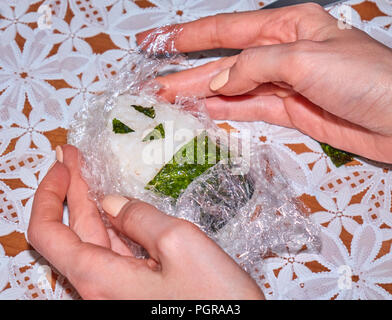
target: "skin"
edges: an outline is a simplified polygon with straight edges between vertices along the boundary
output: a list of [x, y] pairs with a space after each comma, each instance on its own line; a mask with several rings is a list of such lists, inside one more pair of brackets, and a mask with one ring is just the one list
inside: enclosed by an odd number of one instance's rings
[[[206, 104], [211, 116], [216, 119], [246, 121], [262, 120], [271, 123], [297, 129], [315, 139], [341, 149], [375, 160], [392, 163], [392, 50], [377, 42], [356, 28], [340, 30], [336, 20], [317, 4], [312, 3], [278, 9], [216, 15], [185, 24], [167, 27], [168, 31], [175, 29], [179, 30], [167, 49], [174, 47], [177, 52], [189, 52], [217, 48], [243, 49], [239, 55], [224, 58], [196, 68], [158, 78], [163, 87], [160, 94], [169, 101], [174, 101], [176, 95], [183, 93], [207, 97]], [[210, 83], [219, 73], [229, 68], [228, 83], [218, 90], [211, 90]], [[147, 48], [150, 40], [144, 41], [153, 29], [137, 35], [137, 41]]]
[[[249, 275], [245, 272], [221, 249], [199, 229], [192, 223], [166, 215], [150, 205], [137, 200], [128, 201], [122, 208], [116, 217], [108, 216], [115, 229], [106, 229], [95, 204], [88, 199], [88, 188], [80, 173], [80, 155], [75, 147], [67, 145], [62, 147], [63, 153], [62, 162], [56, 161], [40, 184], [36, 192], [28, 232], [28, 238], [33, 247], [62, 273], [71, 282], [83, 299], [260, 299], [264, 297], [260, 289]], [[120, 232], [144, 247], [150, 255], [150, 259], [136, 259], [116, 233]], [[66, 197], [70, 216], [70, 227], [62, 224], [63, 202]]]
[[[336, 20], [314, 3], [279, 9], [219, 15], [176, 26], [166, 27], [169, 31], [175, 28], [181, 30], [167, 49], [186, 52], [216, 48], [229, 48], [244, 49], [239, 55], [218, 60], [200, 67], [169, 75], [158, 80], [162, 85], [161, 95], [172, 102], [180, 92], [206, 96], [206, 104], [211, 116], [217, 119], [230, 119], [243, 121], [260, 120], [297, 129], [321, 142], [379, 161], [392, 162], [392, 51], [356, 29], [340, 30]], [[116, 217], [110, 217], [114, 229], [105, 229], [95, 205], [87, 196], [88, 187], [81, 177], [78, 150], [71, 146], [63, 146], [63, 161], [57, 161], [38, 187], [34, 200], [28, 234], [29, 241], [46, 259], [68, 278], [84, 299], [260, 299], [264, 296], [256, 284], [229, 256], [192, 224], [166, 215], [149, 205], [132, 199], [125, 204]], [[136, 259], [118, 236], [119, 231], [147, 249], [150, 259]], [[70, 213], [70, 227], [62, 225], [63, 203], [66, 197]], [[212, 85], [221, 72], [228, 72], [228, 82], [218, 89]], [[137, 39], [140, 44], [152, 30], [138, 34]]]

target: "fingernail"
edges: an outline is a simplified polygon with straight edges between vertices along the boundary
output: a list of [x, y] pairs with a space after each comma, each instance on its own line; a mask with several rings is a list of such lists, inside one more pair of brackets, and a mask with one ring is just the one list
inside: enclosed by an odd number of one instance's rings
[[129, 200], [126, 198], [122, 196], [118, 195], [109, 195], [105, 196], [101, 203], [103, 209], [109, 214], [114, 217], [116, 217], [124, 206]]
[[288, 90], [282, 89], [283, 90], [279, 90], [275, 92], [275, 95], [279, 97], [280, 98], [286, 98], [291, 96], [296, 93], [292, 90]]
[[227, 82], [228, 82], [230, 69], [225, 69], [225, 70], [221, 72], [213, 78], [211, 82], [210, 83], [210, 88], [212, 91], [216, 91], [223, 87]]
[[289, 94], [291, 93], [287, 92], [287, 90], [279, 90], [275, 92], [275, 95], [281, 98], [285, 98], [289, 96], [291, 95]]
[[60, 161], [58, 162], [63, 163], [63, 152], [61, 146], [57, 145], [59, 146], [56, 146], [56, 157], [57, 161]]

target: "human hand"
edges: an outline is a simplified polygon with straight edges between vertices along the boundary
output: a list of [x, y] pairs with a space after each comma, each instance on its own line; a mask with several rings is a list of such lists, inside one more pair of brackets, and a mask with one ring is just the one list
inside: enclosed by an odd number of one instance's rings
[[[68, 145], [56, 148], [57, 160], [40, 184], [35, 195], [28, 232], [29, 243], [68, 279], [83, 298], [90, 299], [260, 299], [264, 297], [259, 287], [228, 255], [192, 223], [166, 215], [150, 205], [137, 200], [131, 200], [118, 196], [107, 196], [102, 200], [102, 205], [116, 229], [144, 247], [150, 255], [150, 259], [137, 259], [114, 231], [105, 227], [94, 203], [87, 198], [88, 187], [81, 177], [78, 150], [74, 147]], [[69, 210], [69, 227], [62, 223], [63, 209], [63, 202], [66, 197]]]
[[[364, 157], [385, 162], [392, 162], [392, 51], [356, 28], [341, 30], [338, 26], [338, 22], [317, 4], [312, 3], [277, 9], [217, 15], [180, 25], [167, 27], [169, 32], [175, 27], [180, 29], [174, 40], [174, 48], [181, 52], [187, 52], [217, 48], [245, 49], [238, 55], [224, 58], [198, 67], [156, 79], [164, 86], [160, 94], [171, 102], [180, 93], [207, 96], [206, 105], [212, 118], [245, 121], [262, 120], [271, 123], [297, 129], [319, 141]], [[152, 30], [148, 30], [137, 35], [139, 45]]]

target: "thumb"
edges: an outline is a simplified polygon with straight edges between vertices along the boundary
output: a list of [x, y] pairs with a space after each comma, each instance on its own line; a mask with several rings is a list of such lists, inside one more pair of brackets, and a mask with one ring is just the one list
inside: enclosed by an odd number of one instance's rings
[[110, 221], [119, 231], [146, 249], [151, 257], [156, 261], [160, 261], [162, 257], [160, 250], [161, 246], [160, 244], [163, 238], [183, 222], [160, 211], [150, 204], [134, 199], [129, 199], [119, 195], [108, 195], [103, 198], [101, 204], [105, 212], [109, 214]]
[[293, 43], [281, 44], [264, 46], [246, 49], [241, 52], [233, 66], [222, 71], [211, 80], [210, 85], [210, 89], [215, 92], [222, 95], [231, 96], [244, 94], [253, 90], [261, 84], [273, 82], [284, 83], [294, 87], [299, 80], [302, 73], [304, 64], [302, 58], [302, 53], [305, 48], [313, 45], [313, 41], [304, 40]]

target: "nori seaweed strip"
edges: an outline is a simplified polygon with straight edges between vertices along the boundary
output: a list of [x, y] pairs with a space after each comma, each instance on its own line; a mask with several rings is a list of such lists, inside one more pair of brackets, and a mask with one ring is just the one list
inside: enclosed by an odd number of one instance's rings
[[[205, 131], [193, 139], [176, 152], [170, 162], [165, 165], [151, 181], [147, 184], [146, 189], [171, 197], [176, 201], [191, 182], [203, 174], [208, 174], [208, 178], [203, 180], [193, 189], [192, 194], [193, 201], [200, 205], [200, 214], [198, 223], [214, 232], [216, 232], [226, 225], [251, 198], [254, 192], [254, 181], [250, 174], [238, 175], [232, 173], [233, 165], [229, 151], [223, 150], [209, 138]], [[227, 159], [227, 163], [223, 162], [217, 163], [223, 159]], [[216, 174], [215, 170], [222, 173]]]
[[217, 145], [213, 143], [205, 132], [204, 132], [193, 139], [176, 152], [172, 159], [167, 163], [147, 185], [146, 189], [177, 199], [179, 196], [193, 180], [199, 176], [222, 159], [230, 157], [229, 155], [224, 153]]
[[134, 132], [135, 131], [123, 123], [119, 120], [115, 118], [112, 120], [112, 124], [113, 130], [116, 134], [124, 134], [132, 132]]
[[161, 139], [165, 138], [165, 131], [162, 123], [161, 123], [158, 125], [149, 133], [142, 139], [143, 142], [150, 141], [154, 140]]
[[321, 147], [323, 150], [330, 158], [336, 167], [339, 167], [353, 160], [354, 155], [348, 152], [337, 149], [325, 143], [320, 143]]
[[131, 107], [132, 107], [139, 112], [140, 112], [151, 118], [155, 118], [155, 112], [154, 107], [145, 107], [138, 105], [131, 105]]

